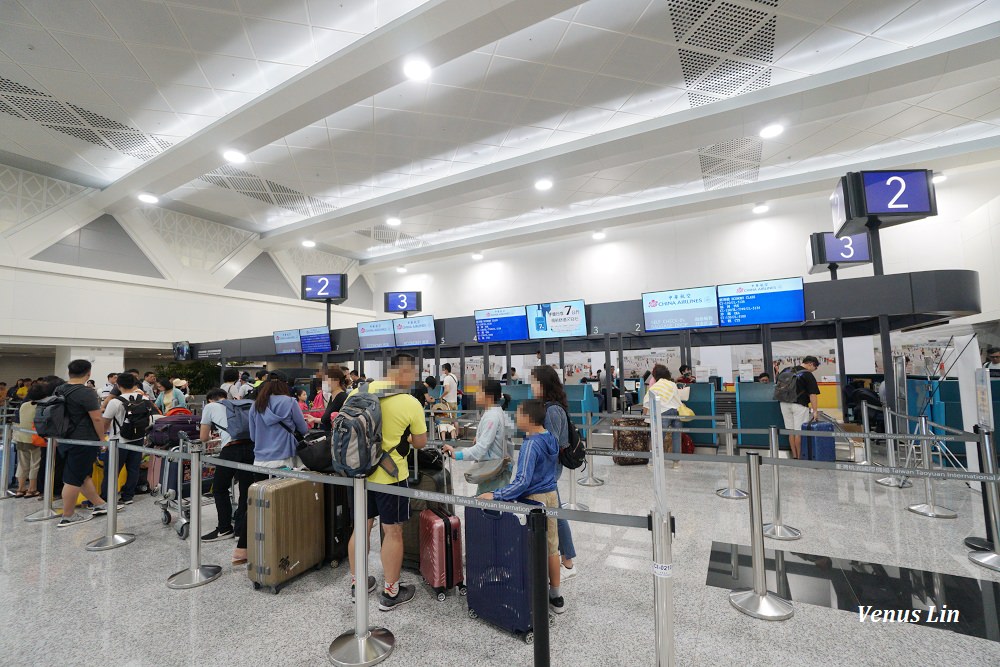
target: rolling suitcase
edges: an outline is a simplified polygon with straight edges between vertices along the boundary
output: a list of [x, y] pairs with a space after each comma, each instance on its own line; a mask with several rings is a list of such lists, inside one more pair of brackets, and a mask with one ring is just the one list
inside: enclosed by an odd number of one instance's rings
[[465, 511], [466, 553], [466, 577], [468, 612], [472, 619], [480, 618], [509, 632], [520, 635], [527, 644], [533, 642], [533, 629], [531, 615], [531, 580], [529, 556], [529, 533], [525, 516], [467, 507]]
[[191, 440], [199, 438], [200, 426], [200, 419], [188, 413], [189, 414], [177, 414], [155, 418], [148, 434], [149, 446], [153, 448], [166, 448], [179, 446], [179, 435], [183, 430]]
[[[649, 452], [650, 435], [648, 422], [641, 418], [615, 418], [611, 421], [613, 427], [643, 428], [643, 431], [613, 431], [613, 449], [619, 451]], [[630, 458], [613, 456], [612, 459], [615, 464], [624, 466], [631, 465], [642, 465], [647, 463], [649, 459], [641, 458]]]
[[348, 545], [353, 529], [353, 518], [349, 506], [350, 488], [337, 485], [324, 484], [325, 515], [325, 561], [330, 563], [332, 567], [338, 567], [340, 563], [348, 558]]
[[834, 424], [827, 422], [810, 422], [802, 425], [802, 431], [812, 431], [814, 435], [802, 437], [801, 456], [802, 460], [810, 460], [832, 462], [836, 460], [835, 438], [833, 436]]
[[[436, 508], [445, 510], [448, 514], [454, 514], [454, 506], [424, 500], [410, 499], [410, 519], [403, 524], [403, 542], [404, 546], [403, 567], [410, 570], [420, 571], [420, 514], [423, 510]], [[421, 466], [419, 470], [416, 484], [410, 479], [410, 488], [449, 494], [453, 493], [452, 480], [450, 471], [445, 469], [439, 470], [424, 470]], [[384, 532], [380, 524], [380, 536], [384, 541]]]
[[460, 593], [465, 594], [463, 563], [461, 522], [458, 517], [437, 507], [419, 512], [420, 571], [425, 580], [435, 591], [439, 601], [445, 602], [447, 591], [458, 586]]
[[284, 583], [294, 577], [322, 564], [325, 553], [324, 522], [324, 493], [321, 484], [292, 479], [273, 478], [254, 483], [249, 490], [247, 526], [249, 538], [247, 571], [255, 590], [265, 588], [277, 594]]

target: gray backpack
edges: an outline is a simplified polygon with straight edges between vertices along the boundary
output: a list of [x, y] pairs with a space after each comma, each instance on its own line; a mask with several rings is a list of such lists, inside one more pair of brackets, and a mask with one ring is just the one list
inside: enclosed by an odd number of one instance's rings
[[386, 391], [372, 392], [370, 382], [358, 388], [357, 392], [346, 399], [332, 425], [331, 436], [331, 450], [334, 470], [340, 475], [350, 477], [366, 477], [381, 465], [393, 478], [398, 476], [397, 466], [389, 454], [382, 447], [382, 419], [380, 399], [405, 393], [401, 391]]
[[773, 400], [785, 403], [795, 403], [798, 399], [800, 393], [798, 388], [801, 373], [789, 369], [779, 373], [775, 381], [775, 386], [773, 394]]

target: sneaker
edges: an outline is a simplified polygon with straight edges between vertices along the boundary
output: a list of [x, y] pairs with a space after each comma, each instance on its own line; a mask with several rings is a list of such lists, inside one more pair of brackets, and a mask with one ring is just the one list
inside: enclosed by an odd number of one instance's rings
[[383, 592], [380, 597], [379, 604], [380, 611], [390, 611], [404, 604], [409, 602], [413, 599], [416, 587], [400, 583], [398, 594], [394, 597], [390, 597]]
[[123, 499], [119, 502], [123, 505], [131, 505], [135, 502], [133, 498], [128, 498], [130, 499]]
[[63, 528], [75, 525], [89, 521], [93, 518], [92, 514], [75, 513], [71, 516], [62, 518], [57, 525], [57, 528]]
[[218, 529], [214, 530], [209, 533], [202, 536], [202, 542], [212, 542], [230, 538], [235, 534], [232, 528], [220, 531]]
[[[374, 576], [368, 575], [368, 593], [370, 594], [374, 592], [377, 586], [377, 581]], [[355, 586], [356, 585], [352, 584], [351, 589], [351, 600], [353, 604], [355, 601]]]
[[[96, 517], [107, 515], [108, 511], [107, 503], [103, 505], [94, 507], [91, 516]], [[124, 505], [119, 503], [116, 509], [120, 512], [124, 509]]]
[[551, 610], [557, 614], [561, 614], [565, 612], [565, 607], [564, 598], [560, 596], [561, 597], [549, 598], [549, 606]]
[[568, 568], [564, 565], [562, 565], [560, 580], [562, 583], [569, 579], [576, 577], [578, 573], [578, 566], [575, 564], [572, 568]]

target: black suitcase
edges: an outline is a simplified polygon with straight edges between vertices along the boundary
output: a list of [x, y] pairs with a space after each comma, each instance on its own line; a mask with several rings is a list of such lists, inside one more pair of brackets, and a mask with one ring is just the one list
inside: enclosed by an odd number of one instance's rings
[[353, 529], [353, 518], [349, 504], [349, 499], [352, 489], [344, 486], [325, 484], [324, 489], [325, 511], [325, 561], [330, 563], [332, 567], [336, 567], [348, 558], [348, 545]]
[[[454, 514], [454, 504], [445, 504], [410, 498], [410, 518], [403, 526], [403, 542], [404, 546], [403, 567], [407, 569], [420, 571], [420, 544], [419, 540], [420, 526], [419, 514], [425, 509], [436, 508], [444, 510], [449, 514]], [[410, 479], [410, 488], [449, 494], [453, 493], [451, 473], [447, 469], [437, 470], [426, 470], [420, 468], [416, 484]], [[384, 531], [380, 526], [380, 536], [384, 541]]]

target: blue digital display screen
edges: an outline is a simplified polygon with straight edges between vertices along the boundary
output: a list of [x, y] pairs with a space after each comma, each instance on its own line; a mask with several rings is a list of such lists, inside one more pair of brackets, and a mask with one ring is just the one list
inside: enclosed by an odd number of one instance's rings
[[825, 259], [826, 263], [844, 264], [849, 263], [865, 263], [871, 261], [867, 232], [838, 238], [832, 233], [824, 233], [824, 239]]
[[586, 337], [587, 330], [584, 300], [573, 300], [529, 305], [525, 307], [528, 326], [529, 339], [539, 339], [573, 337]]
[[303, 275], [301, 283], [301, 299], [312, 300], [342, 299], [346, 298], [346, 274], [319, 274], [315, 275]]
[[930, 173], [926, 170], [898, 170], [894, 171], [861, 171], [865, 198], [865, 211], [867, 215], [903, 216], [924, 215], [931, 215], [935, 212], [932, 200]]
[[528, 336], [526, 310], [524, 306], [488, 309], [475, 311], [476, 331], [477, 342], [488, 343], [527, 340]]
[[422, 292], [389, 292], [385, 293], [385, 312], [418, 312], [421, 310]]
[[792, 322], [804, 321], [803, 282], [801, 278], [782, 279], [723, 285], [717, 287], [720, 326], [743, 326]]
[[301, 349], [302, 353], [327, 353], [332, 351], [330, 332], [325, 326], [321, 327], [307, 328], [299, 330]]

